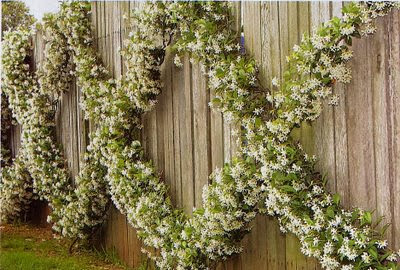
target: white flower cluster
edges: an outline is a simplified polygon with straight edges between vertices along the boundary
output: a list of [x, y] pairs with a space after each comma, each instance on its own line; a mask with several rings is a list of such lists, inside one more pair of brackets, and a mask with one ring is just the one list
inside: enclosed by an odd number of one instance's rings
[[1, 167], [3, 168], [4, 166], [8, 165], [10, 161], [10, 157], [9, 140], [8, 141], [10, 129], [12, 125], [13, 121], [12, 117], [12, 113], [9, 107], [9, 104], [7, 96], [2, 91], [1, 93], [1, 147], [1, 155], [0, 159], [1, 161]]
[[[69, 11], [65, 26], [69, 44], [74, 48], [73, 60], [76, 65], [76, 74], [85, 98], [83, 101], [86, 112], [101, 121], [93, 137], [89, 151], [93, 148], [100, 149], [97, 159], [107, 170], [106, 181], [110, 186], [110, 194], [114, 203], [121, 212], [127, 215], [129, 222], [137, 228], [145, 244], [161, 249], [160, 256], [153, 256], [161, 268], [206, 268], [207, 258], [216, 259], [239, 251], [238, 242], [240, 238], [247, 230], [247, 224], [257, 214], [254, 210], [260, 190], [257, 180], [247, 182], [243, 175], [254, 175], [248, 170], [241, 170], [238, 165], [234, 173], [235, 179], [228, 175], [231, 185], [227, 185], [225, 181], [217, 181], [208, 188], [209, 192], [205, 196], [205, 211], [199, 210], [191, 220], [180, 211], [174, 211], [167, 195], [167, 188], [159, 179], [153, 166], [149, 163], [142, 161], [140, 143], [136, 141], [130, 142], [131, 135], [139, 126], [140, 114], [153, 107], [155, 95], [160, 91], [160, 66], [164, 57], [165, 49], [176, 28], [171, 17], [172, 11], [183, 14], [188, 9], [176, 3], [167, 5], [160, 3], [150, 5], [137, 16], [138, 31], [132, 34], [123, 54], [128, 58], [127, 75], [120, 81], [107, 80], [104, 74], [91, 75], [87, 70], [104, 70], [100, 67], [97, 68], [93, 50], [73, 33], [83, 30], [81, 26], [84, 18], [77, 19], [73, 16], [83, 16], [78, 11], [84, 3], [76, 3], [70, 7], [77, 12]], [[214, 196], [214, 192], [227, 196], [236, 190], [236, 183], [241, 183], [238, 188], [244, 195], [231, 197], [227, 200], [221, 201], [221, 196]], [[183, 3], [196, 12], [197, 4]], [[214, 211], [220, 204], [222, 208], [219, 215]], [[233, 205], [238, 211], [230, 211]], [[79, 21], [80, 25], [72, 23]], [[102, 103], [100, 110], [97, 106]], [[218, 4], [213, 8], [220, 8]], [[204, 9], [199, 10], [204, 14]]]
[[[59, 209], [64, 202], [59, 198], [65, 198], [69, 191], [69, 182], [68, 175], [64, 167], [64, 161], [60, 156], [59, 151], [53, 141], [54, 131], [54, 112], [49, 96], [38, 93], [40, 86], [38, 85], [36, 75], [31, 73], [29, 63], [31, 49], [30, 40], [31, 32], [22, 29], [18, 31], [7, 33], [4, 38], [3, 53], [2, 57], [4, 74], [3, 83], [3, 90], [8, 95], [13, 114], [18, 123], [23, 126], [22, 139], [21, 159], [23, 159], [33, 180], [33, 190], [40, 198], [48, 200], [53, 209]], [[14, 175], [24, 171], [14, 168]], [[17, 179], [27, 179], [21, 175]], [[53, 211], [52, 215], [58, 215], [57, 211]], [[3, 192], [7, 192], [5, 184]], [[54, 179], [58, 180], [54, 184]]]
[[[29, 94], [20, 96], [15, 92], [19, 89], [28, 90], [33, 79], [27, 72], [30, 66], [24, 62], [29, 50], [29, 33], [25, 31], [14, 33], [7, 31], [4, 38], [6, 45], [8, 40], [14, 45], [11, 49], [8, 45], [3, 46], [3, 53], [2, 58], [3, 62], [2, 85], [2, 100], [4, 93], [9, 101], [9, 105], [12, 110], [14, 118], [20, 123], [28, 113], [27, 110], [30, 107], [27, 101]], [[1, 217], [1, 221], [10, 221], [18, 219], [23, 212], [28, 208], [32, 194], [32, 184], [31, 179], [25, 168], [26, 160], [22, 149], [17, 157], [11, 165], [5, 163], [2, 155], [2, 165], [9, 165], [1, 167], [1, 179], [0, 184], [1, 202], [0, 207]]]
[[21, 157], [17, 157], [13, 162], [12, 166], [8, 166], [1, 169], [0, 196], [0, 222], [7, 222], [14, 221], [22, 217], [22, 214], [26, 213], [28, 209], [33, 195], [32, 191], [32, 182], [29, 174], [26, 169], [25, 165], [21, 159]]
[[64, 92], [68, 92], [73, 73], [73, 63], [70, 59], [71, 55], [67, 41], [60, 28], [61, 23], [57, 14], [47, 14], [43, 21], [42, 29], [43, 33], [42, 35], [45, 43], [44, 54], [46, 57], [40, 64], [38, 71], [38, 80], [40, 87], [41, 94], [47, 94], [56, 102], [60, 99], [60, 95]]
[[[30, 33], [22, 30], [5, 37], [4, 53], [11, 52], [11, 54], [2, 56], [6, 72], [4, 88], [12, 101], [11, 104], [16, 117], [23, 126], [22, 154], [27, 160], [26, 165], [33, 178], [34, 191], [40, 198], [48, 201], [52, 211], [49, 221], [53, 222], [53, 228], [66, 236], [84, 238], [91, 234], [94, 228], [103, 222], [109, 199], [107, 195], [107, 185], [98, 180], [104, 178], [105, 169], [99, 165], [96, 151], [90, 151], [86, 156], [85, 164], [75, 184], [76, 189], [72, 190], [71, 182], [65, 167], [65, 161], [55, 143], [54, 128], [55, 111], [52, 105], [58, 101], [62, 92], [68, 91], [74, 68], [72, 60], [72, 53], [68, 48], [67, 40], [56, 23], [63, 23], [60, 19], [61, 14], [45, 16], [43, 28], [46, 42], [45, 50], [46, 56], [36, 74], [29, 73], [28, 57], [30, 50], [29, 39]], [[18, 183], [20, 189], [30, 183], [21, 170], [6, 174], [20, 180], [15, 182], [14, 186], [3, 184], [1, 191], [7, 194], [13, 192], [11, 186], [15, 190]], [[9, 209], [10, 202], [2, 204], [2, 208]], [[15, 199], [20, 197], [4, 196], [4, 200], [11, 198]], [[19, 81], [24, 81], [20, 85]]]
[[[343, 19], [335, 18], [320, 28], [312, 37], [303, 40], [302, 44], [295, 47], [294, 52], [289, 59], [289, 74], [282, 83], [281, 91], [273, 96], [267, 95], [267, 100], [273, 109], [263, 114], [263, 109], [252, 106], [266, 106], [259, 99], [255, 77], [256, 68], [253, 62], [240, 56], [227, 58], [227, 53], [209, 53], [210, 48], [217, 48], [218, 52], [223, 52], [227, 45], [226, 40], [219, 43], [217, 36], [223, 34], [229, 41], [231, 35], [220, 29], [230, 29], [222, 27], [216, 22], [214, 28], [210, 20], [190, 21], [187, 26], [181, 28], [181, 38], [175, 46], [179, 52], [188, 52], [202, 61], [208, 69], [206, 73], [209, 80], [209, 88], [214, 90], [217, 97], [213, 103], [242, 126], [242, 152], [245, 157], [251, 157], [262, 164], [261, 170], [264, 182], [261, 187], [265, 192], [265, 211], [278, 216], [281, 224], [282, 231], [290, 231], [296, 234], [304, 244], [302, 250], [307, 255], [317, 257], [325, 269], [336, 269], [340, 267], [350, 268], [355, 265], [373, 267], [386, 266], [389, 270], [395, 267], [392, 261], [396, 254], [385, 251], [377, 240], [383, 236], [370, 230], [370, 213], [363, 213], [356, 209], [352, 212], [343, 212], [323, 189], [323, 179], [315, 174], [311, 161], [307, 158], [303, 158], [302, 150], [293, 145], [289, 138], [291, 130], [304, 121], [313, 121], [319, 116], [322, 109], [322, 100], [330, 97], [332, 105], [337, 104], [337, 96], [332, 94], [332, 86], [337, 81], [345, 83], [350, 81], [350, 71], [344, 64], [353, 56], [348, 47], [352, 37], [372, 33], [372, 18], [386, 14], [396, 4], [392, 3], [374, 3], [366, 5], [353, 3], [345, 7]], [[356, 242], [356, 246], [351, 249], [346, 248], [342, 250], [352, 251], [348, 255], [339, 252], [343, 236]], [[306, 239], [321, 239], [320, 245], [309, 246]], [[340, 222], [340, 227], [329, 230], [331, 225]], [[231, 200], [230, 195], [226, 197], [220, 196], [221, 200]], [[369, 257], [362, 257], [360, 251], [364, 251]], [[275, 88], [280, 85], [279, 81], [273, 81]], [[309, 198], [319, 198], [310, 203]], [[349, 226], [355, 227], [349, 231]], [[392, 254], [389, 260], [387, 254]], [[195, 25], [192, 29], [189, 24]], [[329, 221], [335, 217], [335, 221]]]
[[[86, 2], [63, 3], [59, 14], [49, 19], [46, 29], [49, 33], [46, 48], [49, 60], [44, 64], [37, 83], [24, 62], [29, 54], [29, 33], [18, 32], [9, 36], [4, 46], [10, 57], [3, 58], [10, 104], [18, 121], [24, 125], [23, 154], [27, 161], [27, 167], [34, 180], [33, 187], [40, 197], [49, 201], [53, 211], [54, 228], [65, 236], [85, 238], [103, 222], [110, 196], [115, 205], [137, 230], [145, 245], [159, 249], [157, 255], [147, 251], [161, 269], [207, 269], [210, 262], [241, 251], [240, 242], [258, 212], [277, 216], [283, 232], [292, 232], [301, 240], [303, 253], [318, 258], [325, 269], [395, 269], [396, 253], [386, 250], [387, 243], [371, 227], [371, 213], [359, 210], [345, 211], [340, 207], [338, 195], [332, 196], [325, 191], [322, 177], [314, 171], [313, 162], [289, 137], [291, 130], [304, 121], [318, 118], [322, 108], [322, 100], [330, 97], [335, 104], [337, 99], [332, 93], [332, 85], [337, 81], [346, 82], [350, 81], [350, 73], [345, 63], [352, 57], [348, 47], [352, 37], [372, 32], [372, 18], [388, 14], [394, 3], [350, 4], [345, 6], [343, 19], [334, 18], [323, 26], [310, 38], [304, 39], [289, 58], [289, 73], [283, 82], [274, 81], [274, 87], [280, 87], [280, 92], [274, 96], [268, 95], [258, 86], [256, 62], [240, 54], [240, 47], [236, 42], [236, 35], [231, 28], [228, 4], [223, 2], [161, 2], [149, 3], [135, 16], [136, 28], [126, 43], [123, 53], [127, 61], [127, 74], [119, 80], [110, 79], [105, 69], [100, 63], [93, 48], [88, 13], [91, 6]], [[201, 61], [211, 89], [216, 93], [215, 105], [234, 121], [241, 124], [241, 146], [238, 159], [211, 174], [212, 183], [203, 190], [203, 208], [196, 209], [192, 217], [172, 208], [166, 185], [160, 180], [152, 163], [144, 160], [140, 143], [136, 139], [142, 114], [152, 109], [161, 90], [160, 69], [166, 48], [177, 33], [173, 47], [179, 53], [189, 52], [192, 58]], [[75, 75], [83, 93], [82, 106], [88, 117], [99, 125], [92, 134], [84, 166], [72, 190], [60, 152], [53, 142], [54, 114], [50, 106], [68, 87], [71, 75]], [[42, 78], [51, 71], [50, 78]]]

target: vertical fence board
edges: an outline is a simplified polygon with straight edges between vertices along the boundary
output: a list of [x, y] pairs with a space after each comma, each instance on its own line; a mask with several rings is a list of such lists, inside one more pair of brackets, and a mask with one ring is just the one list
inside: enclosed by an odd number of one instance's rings
[[[341, 201], [344, 206], [349, 207], [349, 178], [348, 155], [348, 148], [347, 131], [346, 124], [347, 126], [346, 103], [346, 89], [344, 85], [339, 83], [334, 86], [334, 91], [339, 97], [339, 104], [334, 109], [335, 148], [336, 184], [336, 191], [341, 197]], [[341, 2], [332, 2], [332, 16], [340, 17], [342, 16], [341, 11], [342, 6], [343, 6]]]
[[[280, 15], [280, 6], [278, 2], [268, 2], [262, 3], [261, 18], [262, 24], [261, 28], [262, 42], [262, 56], [263, 64], [261, 67], [261, 74], [265, 74], [265, 85], [272, 90], [272, 83], [271, 85], [272, 78], [276, 77], [280, 78], [281, 74], [280, 63]], [[277, 222], [272, 218], [268, 217], [266, 221], [266, 227], [268, 235], [267, 248], [267, 253], [263, 256], [267, 256], [267, 269], [286, 269], [286, 246], [285, 240], [280, 231]]]
[[[224, 144], [223, 127], [223, 118], [221, 112], [217, 111], [217, 109], [211, 109], [210, 115], [211, 135], [210, 134], [211, 140], [211, 162], [212, 170], [222, 167], [224, 162], [224, 155], [223, 151], [220, 151], [221, 147], [223, 148]], [[210, 100], [212, 101], [215, 97], [215, 93], [212, 91], [210, 91]]]
[[172, 201], [175, 206], [176, 184], [174, 180], [175, 174], [174, 142], [173, 109], [173, 97], [172, 90], [173, 92], [172, 77], [172, 65], [169, 53], [165, 61], [163, 74], [164, 90], [163, 88], [164, 100], [163, 106], [164, 105], [166, 109], [162, 119], [164, 124], [164, 138], [163, 142], [164, 146], [164, 157], [165, 155], [164, 163], [165, 161], [164, 172], [165, 177], [164, 179], [170, 188], [170, 192]]
[[207, 90], [206, 80], [201, 71], [201, 67], [199, 63], [193, 64], [192, 73], [193, 83], [192, 87], [193, 111], [194, 116], [193, 121], [194, 128], [193, 132], [194, 144], [194, 163], [195, 203], [195, 207], [201, 207], [202, 203], [202, 194], [203, 186], [208, 184], [208, 176], [211, 170], [210, 157], [209, 148], [210, 150], [209, 139], [209, 109], [208, 105], [209, 99], [209, 93]]
[[[232, 123], [229, 128], [230, 128], [230, 155], [233, 159], [236, 155], [237, 150], [239, 146], [238, 138], [239, 134], [238, 135], [240, 127]], [[233, 27], [237, 33], [238, 41], [240, 40], [241, 32], [241, 19], [242, 21], [241, 12], [241, 2], [237, 2], [233, 3], [233, 9], [234, 23]], [[261, 12], [260, 10], [260, 14], [261, 16]]]
[[392, 234], [392, 247], [396, 250], [400, 249], [400, 196], [397, 194], [400, 194], [400, 105], [400, 46], [400, 11], [393, 11], [390, 20], [389, 44], [390, 52], [390, 59], [388, 68], [390, 73], [389, 82], [389, 95], [387, 95], [390, 101], [391, 107], [390, 134], [391, 148], [390, 157], [391, 165], [390, 169], [391, 173], [391, 191], [393, 202], [391, 206], [393, 215], [392, 220], [393, 227]]
[[[369, 66], [372, 73], [370, 81], [371, 81], [372, 98], [373, 126], [374, 151], [375, 157], [375, 175], [376, 203], [377, 215], [385, 217], [385, 223], [392, 221], [391, 204], [392, 199], [390, 195], [390, 163], [389, 149], [390, 145], [388, 112], [389, 108], [388, 100], [385, 92], [388, 87], [388, 70], [386, 70], [387, 62], [389, 58], [388, 38], [387, 34], [389, 23], [389, 17], [384, 17], [377, 24], [378, 29], [376, 34], [372, 38], [368, 48], [370, 54], [369, 61]], [[392, 236], [391, 227], [386, 232], [386, 237], [391, 240]]]
[[182, 68], [179, 68], [172, 64], [172, 73], [173, 71], [172, 82], [173, 87], [172, 91], [173, 113], [174, 147], [174, 155], [175, 163], [174, 167], [175, 187], [175, 196], [176, 206], [182, 207], [183, 203], [182, 194], [182, 171], [181, 167], [182, 163], [181, 152], [181, 134], [179, 126], [182, 119], [183, 115], [180, 114], [179, 105], [179, 93], [178, 89], [184, 89], [184, 73]]
[[[334, 117], [334, 108], [325, 101], [324, 104], [324, 109], [320, 118], [321, 122], [319, 124], [317, 121], [317, 125], [321, 124], [319, 128], [321, 131], [318, 133], [322, 134], [321, 140], [316, 140], [315, 144], [324, 147], [317, 153], [321, 160], [318, 169], [322, 170], [327, 171], [327, 176], [329, 180], [327, 184], [327, 187], [330, 192], [336, 192], [336, 182], [335, 159], [335, 140]], [[320, 2], [320, 22], [322, 23], [329, 20], [331, 17], [331, 2]]]
[[[141, 243], [138, 237], [135, 229], [126, 222], [126, 227], [127, 255], [125, 261], [130, 267], [138, 267], [141, 263]], [[119, 21], [120, 25], [120, 35], [121, 43], [120, 47], [123, 48], [124, 45], [122, 41], [128, 39], [129, 32], [133, 30], [131, 24], [130, 19], [130, 10], [136, 8], [136, 3], [132, 2], [124, 1], [120, 3], [120, 9], [119, 13], [120, 19]], [[127, 71], [122, 61], [121, 66], [122, 75]], [[126, 17], [124, 20], [124, 15]]]
[[[365, 106], [372, 103], [372, 93], [369, 81], [370, 71], [364, 67], [368, 67], [368, 57], [367, 45], [364, 40], [354, 40], [353, 44], [354, 58], [352, 62], [353, 80], [347, 87], [347, 97], [346, 102], [348, 119], [347, 123], [348, 137], [348, 144], [351, 146], [349, 150], [349, 165], [350, 169], [349, 173], [351, 181], [350, 184], [350, 190], [351, 194], [350, 199], [351, 206], [357, 206], [365, 208], [374, 208], [376, 205], [375, 182], [373, 141], [372, 120], [372, 106]], [[363, 89], [363, 91], [355, 91], [356, 88]]]
[[179, 112], [183, 119], [181, 120], [179, 125], [181, 144], [181, 168], [182, 190], [182, 199], [183, 207], [187, 213], [191, 213], [194, 206], [194, 187], [193, 178], [194, 174], [193, 153], [193, 115], [192, 92], [191, 69], [191, 65], [188, 54], [184, 59], [184, 64], [183, 68], [184, 72], [184, 88], [180, 92], [178, 89], [179, 95]]
[[[243, 241], [243, 245], [246, 247], [241, 255], [242, 269], [261, 269], [266, 265], [267, 257], [266, 255], [267, 251], [267, 237], [268, 233], [267, 228], [267, 218], [264, 216], [258, 216], [253, 223], [252, 231], [247, 235]], [[261, 66], [262, 60], [262, 37], [261, 32], [262, 28], [261, 11], [261, 2], [242, 2], [243, 13], [242, 11], [246, 52], [255, 58], [258, 65]]]
[[[298, 19], [297, 8], [297, 2], [288, 2], [284, 5], [280, 5], [280, 22], [281, 34], [280, 38], [281, 42], [281, 65], [285, 63], [282, 67], [284, 72], [287, 66], [286, 61], [286, 57], [290, 51], [293, 45], [299, 43], [297, 42], [298, 34], [298, 24], [297, 17]], [[298, 266], [298, 257], [299, 243], [295, 236], [289, 233], [286, 237], [286, 270], [295, 270]]]

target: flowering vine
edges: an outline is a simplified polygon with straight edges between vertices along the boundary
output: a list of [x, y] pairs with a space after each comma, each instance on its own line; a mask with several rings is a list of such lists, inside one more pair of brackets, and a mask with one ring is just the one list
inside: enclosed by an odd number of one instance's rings
[[10, 150], [8, 144], [8, 138], [10, 129], [12, 125], [12, 122], [11, 111], [8, 106], [8, 100], [4, 93], [1, 93], [1, 166], [3, 167], [10, 162]]
[[13, 221], [23, 216], [28, 211], [32, 196], [32, 189], [30, 176], [26, 169], [21, 155], [16, 156], [12, 164], [11, 156], [11, 152], [9, 148], [9, 141], [8, 139], [13, 120], [11, 111], [8, 106], [8, 99], [2, 91], [1, 96], [1, 173], [0, 190], [5, 192], [1, 192], [0, 200], [1, 210], [0, 221]]
[[[54, 229], [66, 236], [84, 238], [104, 221], [109, 198], [137, 230], [145, 245], [159, 249], [157, 255], [147, 251], [161, 269], [207, 269], [210, 263], [240, 251], [239, 242], [249, 229], [249, 224], [259, 212], [277, 216], [282, 232], [293, 232], [301, 241], [303, 254], [317, 258], [325, 269], [396, 269], [397, 254], [386, 249], [387, 242], [382, 239], [383, 233], [373, 230], [371, 213], [356, 209], [348, 211], [341, 209], [339, 196], [327, 194], [322, 177], [314, 171], [314, 163], [290, 137], [291, 130], [305, 121], [314, 121], [321, 112], [323, 99], [330, 98], [333, 105], [337, 99], [331, 92], [336, 81], [347, 83], [350, 79], [350, 71], [344, 64], [352, 57], [348, 46], [352, 38], [373, 33], [373, 19], [386, 14], [394, 7], [394, 3], [349, 4], [343, 10], [344, 16], [327, 21], [313, 36], [304, 39], [289, 57], [289, 69], [281, 85], [275, 79], [276, 94], [270, 95], [257, 84], [257, 69], [254, 60], [240, 54], [235, 32], [230, 28], [232, 22], [227, 2], [202, 2], [150, 3], [135, 15], [137, 30], [131, 34], [123, 53], [127, 63], [127, 73], [119, 80], [111, 79], [97, 57], [92, 45], [89, 16], [90, 4], [83, 2], [63, 3], [59, 14], [48, 17], [44, 27], [47, 39], [46, 50], [48, 56], [36, 75], [30, 72], [25, 62], [29, 54], [29, 32], [23, 31], [8, 34], [5, 38], [3, 61], [7, 94], [16, 119], [24, 126], [23, 147], [28, 169], [33, 179], [33, 191], [48, 201], [53, 210]], [[160, 69], [167, 47], [172, 41], [174, 49], [178, 54], [174, 62], [179, 65], [179, 54], [187, 53], [204, 64], [204, 73], [208, 79], [208, 87], [217, 94], [212, 103], [233, 121], [241, 125], [239, 158], [212, 173], [212, 183], [204, 188], [202, 208], [197, 209], [190, 218], [182, 210], [174, 209], [168, 197], [168, 188], [160, 179], [152, 163], [143, 158], [140, 142], [135, 139], [139, 128], [141, 115], [153, 108], [161, 88]], [[87, 116], [98, 124], [92, 135], [84, 166], [73, 186], [68, 176], [60, 150], [54, 143], [54, 103], [59, 99], [61, 91], [67, 91], [72, 75], [76, 76], [83, 95], [82, 106]]]

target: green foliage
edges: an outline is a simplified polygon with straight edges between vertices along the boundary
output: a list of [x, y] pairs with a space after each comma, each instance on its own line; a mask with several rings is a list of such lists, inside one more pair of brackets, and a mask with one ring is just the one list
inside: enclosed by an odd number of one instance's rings
[[14, 1], [2, 1], [1, 5], [2, 11], [2, 26], [1, 32], [3, 37], [5, 31], [11, 31], [15, 30], [19, 26], [27, 28], [31, 26], [35, 23], [36, 19], [29, 13], [29, 9], [24, 2], [16, 0]]

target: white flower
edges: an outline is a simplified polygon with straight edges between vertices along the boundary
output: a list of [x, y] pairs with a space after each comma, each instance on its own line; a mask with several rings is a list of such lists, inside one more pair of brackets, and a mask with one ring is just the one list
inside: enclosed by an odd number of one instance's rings
[[351, 27], [347, 27], [341, 28], [341, 30], [340, 31], [342, 35], [351, 35], [353, 32], [354, 34], [355, 28], [354, 26], [349, 26]]
[[390, 254], [387, 258], [388, 261], [392, 261], [393, 262], [397, 261], [397, 257], [395, 253], [391, 253], [393, 254]]
[[174, 62], [175, 66], [180, 67], [184, 66], [183, 65], [180, 57], [178, 57], [180, 56], [176, 54], [174, 58]]
[[351, 265], [343, 265], [341, 269], [342, 270], [352, 270], [355, 268]]
[[324, 248], [324, 254], [332, 254], [334, 250], [333, 251], [333, 246], [332, 242], [329, 241], [325, 243]]
[[279, 81], [277, 77], [274, 77], [271, 81], [272, 85], [276, 87], [279, 87]]
[[331, 78], [336, 79], [340, 82], [345, 83], [346, 83], [350, 82], [351, 78], [351, 73], [349, 69], [343, 64], [339, 64], [335, 66], [329, 69], [329, 70], [331, 74]]
[[255, 108], [257, 109], [253, 109], [255, 110], [253, 111], [255, 115], [261, 115], [262, 111], [263, 113], [263, 108]]
[[378, 248], [382, 249], [386, 248], [388, 244], [387, 240], [380, 240], [382, 241], [378, 241], [377, 244]]
[[370, 261], [371, 259], [369, 254], [365, 252], [363, 253], [362, 253], [361, 257], [364, 263], [368, 263], [366, 264], [370, 263]]
[[332, 95], [332, 97], [330, 99], [328, 104], [334, 106], [338, 106], [339, 102], [339, 97], [336, 95]]

